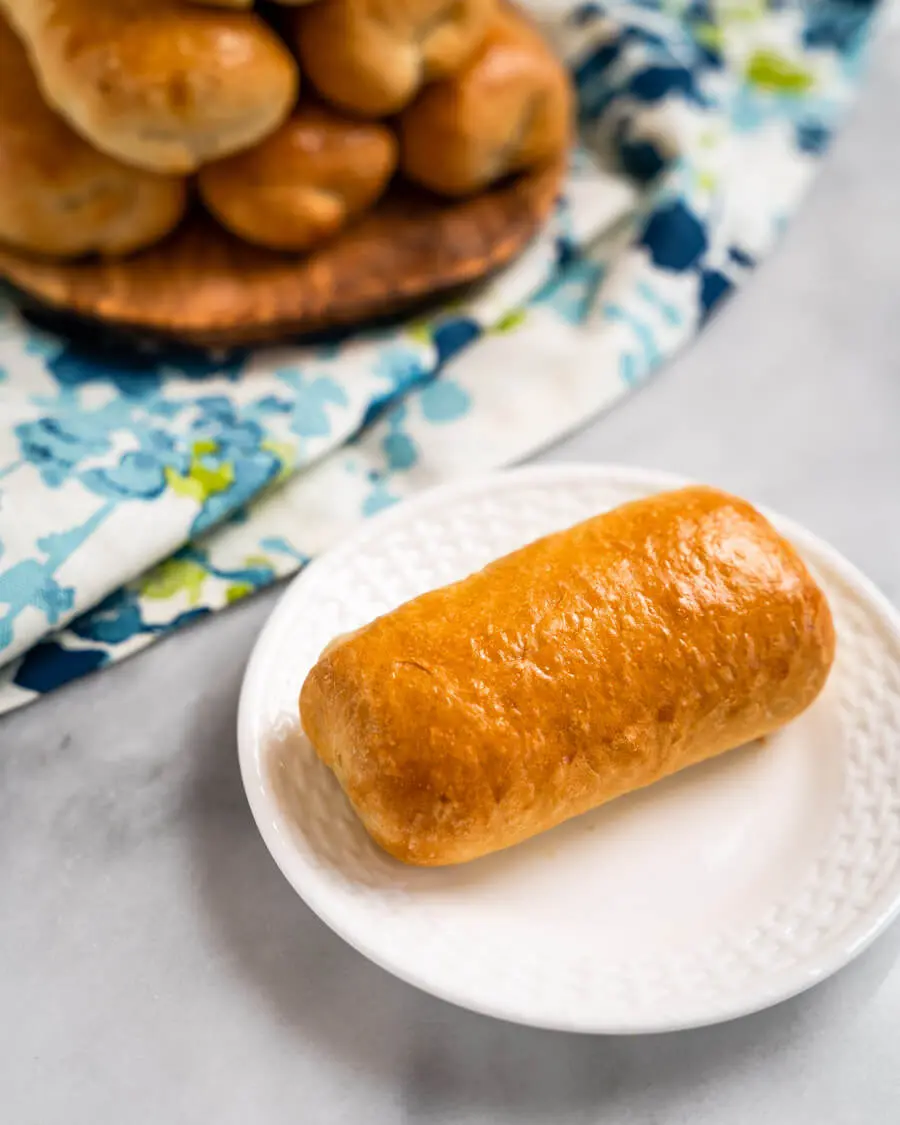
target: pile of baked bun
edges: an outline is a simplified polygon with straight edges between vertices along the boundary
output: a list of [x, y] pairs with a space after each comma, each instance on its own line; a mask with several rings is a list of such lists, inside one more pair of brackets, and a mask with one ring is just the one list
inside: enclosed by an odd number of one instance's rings
[[558, 161], [570, 137], [572, 100], [566, 73], [526, 16], [502, 0], [292, 0], [254, 7], [252, 0], [0, 0], [0, 166], [0, 241], [17, 250], [67, 260], [87, 255], [122, 256], [155, 244], [176, 227], [189, 207], [201, 205], [228, 231], [249, 244], [300, 253], [325, 242], [374, 206], [397, 178], [451, 199], [475, 195], [508, 176]]

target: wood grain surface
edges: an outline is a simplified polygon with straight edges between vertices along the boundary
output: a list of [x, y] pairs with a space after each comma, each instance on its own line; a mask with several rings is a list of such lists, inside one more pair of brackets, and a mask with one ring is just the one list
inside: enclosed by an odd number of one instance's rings
[[0, 246], [0, 275], [43, 307], [141, 334], [151, 334], [203, 346], [264, 343], [359, 324], [399, 312], [490, 274], [520, 254], [550, 214], [565, 170], [561, 164], [519, 177], [474, 198], [450, 203], [398, 184], [373, 211], [330, 243], [304, 257], [281, 254], [250, 246], [229, 235], [198, 208], [172, 236], [150, 249], [123, 260], [89, 260], [68, 265], [30, 257]]

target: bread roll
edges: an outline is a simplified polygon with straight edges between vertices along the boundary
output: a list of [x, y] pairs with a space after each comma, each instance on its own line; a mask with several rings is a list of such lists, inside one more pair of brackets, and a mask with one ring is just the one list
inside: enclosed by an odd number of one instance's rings
[[328, 649], [305, 681], [300, 698], [302, 725], [323, 761], [333, 770], [372, 838], [398, 859], [417, 865], [453, 865], [508, 847], [621, 795], [773, 731], [801, 713], [821, 691], [833, 660], [835, 640], [829, 605], [793, 548], [747, 503], [713, 490], [694, 487], [638, 501], [527, 546], [457, 584], [419, 597]]
[[571, 86], [564, 67], [525, 16], [505, 5], [496, 17], [479, 51], [457, 75], [428, 87], [400, 117], [401, 169], [410, 179], [438, 193], [454, 197], [477, 193], [504, 176], [545, 164], [560, 157], [571, 142], [574, 110]]
[[[254, 7], [254, 0], [191, 0], [191, 2], [214, 7], [219, 7], [237, 9], [246, 9]], [[309, 3], [318, 2], [318, 0], [272, 0], [278, 4], [290, 7], [298, 7]]]
[[186, 192], [182, 180], [130, 168], [93, 149], [46, 106], [39, 92], [22, 45], [0, 17], [0, 240], [23, 250], [51, 256], [68, 257], [94, 252], [106, 255], [123, 254], [157, 242], [177, 224], [185, 210]]
[[253, 144], [278, 127], [295, 103], [298, 80], [297, 65], [277, 35], [254, 13], [219, 11], [186, 4], [179, 0], [0, 0], [29, 50], [40, 85], [48, 102], [96, 147], [125, 162], [159, 172], [187, 173], [208, 161]]
[[369, 208], [383, 192], [397, 164], [397, 142], [388, 127], [372, 122], [354, 121], [317, 107], [306, 107], [296, 112], [279, 130], [256, 147], [201, 169], [198, 180], [201, 198], [222, 224], [244, 240], [278, 250], [303, 251], [338, 233], [353, 218]]
[[495, 0], [320, 0], [299, 10], [293, 17], [294, 36], [303, 71], [326, 99], [355, 113], [373, 117], [391, 115], [409, 103], [424, 83], [453, 73], [467, 61], [482, 40], [495, 7]]

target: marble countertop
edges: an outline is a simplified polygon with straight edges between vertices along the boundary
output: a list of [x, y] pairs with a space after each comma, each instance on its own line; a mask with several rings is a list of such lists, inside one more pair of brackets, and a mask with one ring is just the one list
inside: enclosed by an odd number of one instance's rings
[[[599, 1123], [630, 1125], [886, 1124], [897, 1120], [900, 1085], [900, 925], [839, 976], [777, 1009], [715, 1029], [641, 1039], [575, 1037], [520, 1029], [463, 1012], [419, 993], [366, 962], [319, 923], [278, 874], [253, 826], [238, 777], [234, 729], [237, 692], [248, 651], [277, 594], [270, 593], [0, 722], [0, 1117], [11, 1125], [227, 1125]], [[549, 460], [610, 460], [661, 467], [717, 482], [780, 509], [835, 543], [895, 600], [900, 600], [900, 190], [900, 35], [895, 31], [881, 46], [871, 83], [786, 244], [689, 353], [625, 405], [544, 457]]]

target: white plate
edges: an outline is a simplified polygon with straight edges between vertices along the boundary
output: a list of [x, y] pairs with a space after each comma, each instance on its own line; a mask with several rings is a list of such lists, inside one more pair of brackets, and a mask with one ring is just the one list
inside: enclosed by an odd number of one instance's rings
[[[838, 656], [828, 687], [811, 710], [779, 734], [576, 819], [523, 845], [459, 868], [409, 869], [385, 855], [368, 838], [329, 771], [320, 764], [298, 726], [296, 703], [302, 682], [326, 642], [421, 592], [463, 576], [534, 538], [631, 499], [684, 483], [659, 474], [629, 469], [577, 466], [527, 469], [443, 488], [381, 515], [295, 579], [274, 612], [249, 663], [239, 710], [239, 748], [244, 783], [261, 835], [287, 878], [316, 914], [359, 951], [403, 979], [450, 1001], [497, 1017], [544, 1027], [586, 1032], [650, 1032], [707, 1024], [746, 1014], [795, 994], [843, 966], [883, 930], [900, 908], [900, 624], [886, 600], [835, 551], [781, 518], [775, 521], [800, 549], [828, 593], [838, 629]], [[299, 761], [297, 785], [288, 793], [277, 764], [286, 753]]]

